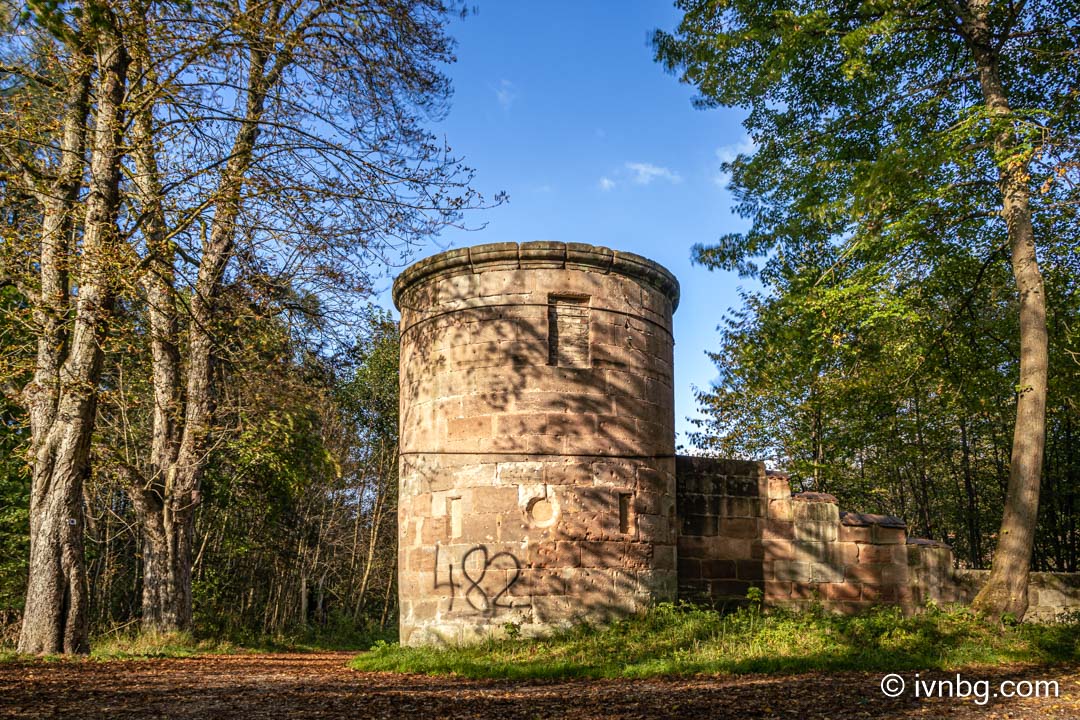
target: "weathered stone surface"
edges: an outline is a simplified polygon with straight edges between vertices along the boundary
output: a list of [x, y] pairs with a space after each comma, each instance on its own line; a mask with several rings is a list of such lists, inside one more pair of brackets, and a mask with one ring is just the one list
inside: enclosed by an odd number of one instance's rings
[[794, 499], [799, 502], [812, 503], [827, 503], [835, 505], [838, 504], [837, 498], [831, 494], [818, 492], [802, 492], [794, 495]]
[[880, 544], [898, 544], [902, 545], [906, 543], [906, 530], [902, 527], [897, 527], [878, 525], [873, 525], [871, 535], [874, 542]]
[[810, 582], [812, 580], [811, 567], [810, 563], [791, 561], [774, 561], [771, 567], [771, 576], [768, 568], [766, 568], [766, 579], [771, 579], [785, 581]]
[[841, 525], [838, 531], [838, 540], [842, 542], [847, 542], [870, 543], [872, 540], [870, 526], [855, 526]]
[[892, 516], [845, 511], [840, 513], [840, 521], [844, 526], [859, 527], [880, 526], [894, 528], [902, 528], [906, 529], [906, 524], [902, 519]]
[[[400, 602], [402, 643], [463, 642], [489, 636], [511, 621], [532, 632], [639, 608], [651, 600], [672, 599], [676, 585], [673, 366], [671, 316], [678, 301], [678, 284], [669, 272], [644, 258], [590, 245], [546, 243], [496, 243], [442, 253], [407, 268], [395, 282], [394, 299], [401, 312]], [[732, 532], [754, 535], [756, 481], [740, 485], [746, 495]], [[731, 467], [756, 469], [759, 463], [733, 463]]]
[[[794, 536], [796, 541], [817, 542], [835, 542], [837, 538], [837, 532], [838, 526], [836, 523], [827, 521], [812, 521], [812, 520], [800, 521], [796, 520], [794, 527]], [[831, 506], [818, 505], [810, 507], [829, 507]]]

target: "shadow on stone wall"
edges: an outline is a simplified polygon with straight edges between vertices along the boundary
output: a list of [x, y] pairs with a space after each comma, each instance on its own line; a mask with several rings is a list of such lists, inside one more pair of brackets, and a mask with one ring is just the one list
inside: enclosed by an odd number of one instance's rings
[[760, 588], [767, 604], [799, 607], [817, 602], [840, 612], [854, 612], [876, 603], [896, 603], [908, 609], [912, 606], [905, 524], [899, 519], [887, 516], [840, 512], [835, 497], [822, 493], [800, 493], [793, 496], [787, 475], [766, 473], [763, 463], [680, 456], [677, 460], [677, 503], [680, 525], [678, 544], [679, 597], [719, 605], [745, 604], [749, 588]]
[[[990, 571], [956, 569], [951, 548], [938, 541], [907, 537], [905, 523], [897, 517], [840, 511], [833, 495], [808, 492], [792, 495], [787, 475], [766, 472], [763, 463], [679, 456], [676, 463], [676, 487], [679, 524], [678, 553], [678, 589], [680, 598], [720, 606], [745, 604], [749, 588], [761, 588], [766, 604], [799, 607], [817, 603], [839, 612], [854, 613], [876, 604], [897, 604], [907, 612], [927, 604], [971, 603]], [[1028, 621], [1054, 621], [1080, 609], [1080, 573], [1035, 573], [1030, 574]]]
[[[597, 248], [549, 243], [472, 247], [469, 271], [436, 275], [408, 286], [396, 300], [402, 312], [401, 490], [398, 533], [402, 642], [411, 643], [470, 641], [515, 625], [526, 635], [581, 621], [600, 622], [675, 595], [674, 419], [672, 377], [671, 300], [660, 290], [617, 272], [595, 272]], [[552, 350], [553, 297], [587, 298], [585, 355], [567, 355], [582, 367], [561, 366]], [[633, 256], [608, 252], [601, 258], [613, 265]], [[553, 252], [567, 253], [558, 263], [541, 259]], [[585, 248], [581, 266], [572, 259], [576, 247]]]
[[877, 603], [897, 603], [907, 609], [924, 600], [961, 598], [969, 584], [953, 573], [950, 549], [928, 541], [908, 541], [903, 523], [894, 517], [840, 512], [834, 497], [810, 492], [792, 496], [787, 477], [768, 475], [761, 463], [674, 456], [672, 314], [679, 298], [676, 279], [647, 258], [586, 245], [538, 242], [491, 244], [449, 251], [412, 265], [395, 281], [394, 300], [401, 312], [401, 432], [398, 546], [401, 641], [408, 644], [472, 641], [516, 625], [522, 634], [541, 633], [576, 622], [601, 622], [676, 596], [723, 605], [744, 602], [751, 587], [760, 588], [767, 603], [797, 606], [817, 602], [846, 613]]

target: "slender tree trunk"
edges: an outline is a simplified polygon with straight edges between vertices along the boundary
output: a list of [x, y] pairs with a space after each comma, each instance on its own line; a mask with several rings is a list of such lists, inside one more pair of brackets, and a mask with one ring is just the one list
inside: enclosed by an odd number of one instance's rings
[[1077, 491], [1076, 462], [1074, 458], [1074, 449], [1071, 416], [1066, 408], [1064, 445], [1067, 456], [1066, 465], [1066, 489], [1063, 513], [1068, 522], [1067, 535], [1068, 540], [1065, 569], [1066, 572], [1077, 572], [1077, 514], [1075, 510], [1075, 499]]
[[922, 426], [922, 418], [920, 405], [917, 394], [913, 403], [915, 419], [916, 439], [916, 445], [918, 449], [918, 469], [912, 473], [917, 480], [919, 512], [922, 528], [923, 536], [932, 540], [934, 535], [931, 517], [931, 509], [930, 484], [926, 469], [926, 450]]
[[[84, 523], [83, 482], [89, 470], [89, 448], [96, 415], [97, 388], [100, 378], [103, 358], [102, 347], [115, 297], [120, 258], [116, 218], [119, 205], [123, 104], [128, 58], [111, 28], [104, 30], [98, 40], [97, 55], [98, 76], [97, 103], [79, 277], [79, 288], [73, 332], [54, 390], [43, 390], [35, 378], [34, 394], [44, 392], [45, 398], [34, 398], [55, 411], [35, 405], [31, 413], [40, 415], [34, 421], [34, 459], [31, 494], [31, 553], [25, 610], [18, 650], [35, 654], [88, 652], [87, 616], [88, 595], [83, 546]], [[63, 273], [59, 265], [41, 269], [43, 277]], [[49, 244], [59, 240], [55, 237], [43, 245], [43, 261]], [[41, 375], [54, 371], [51, 365]]]
[[820, 406], [815, 405], [813, 416], [813, 451], [814, 455], [813, 488], [815, 492], [826, 492], [821, 472], [824, 460], [822, 435], [823, 429], [822, 414]]
[[[146, 283], [151, 312], [155, 409], [151, 476], [144, 484], [140, 514], [144, 529], [144, 566], [143, 627], [160, 632], [187, 631], [192, 625], [191, 579], [196, 509], [199, 504], [201, 481], [208, 457], [214, 410], [214, 327], [225, 268], [232, 255], [245, 176], [250, 167], [265, 102], [266, 86], [266, 55], [258, 50], [251, 52], [245, 116], [220, 179], [209, 237], [204, 245], [190, 308], [187, 373], [186, 384], [181, 380], [173, 270], [174, 252], [164, 237], [164, 213], [160, 210], [161, 191], [153, 152], [140, 153], [140, 187], [149, 213], [147, 223], [151, 264]], [[144, 118], [136, 118], [135, 131], [149, 137], [143, 148], [153, 148], [150, 111]], [[185, 388], [186, 406], [182, 407], [180, 386]]]
[[[992, 618], [999, 618], [1008, 612], [1020, 620], [1028, 608], [1028, 582], [1038, 511], [1040, 482], [1044, 452], [1048, 366], [1048, 345], [1045, 296], [1042, 277], [1037, 261], [1034, 233], [1029, 203], [1028, 170], [1029, 160], [1019, 147], [1019, 143], [1007, 119], [1002, 119], [1006, 127], [994, 138], [1003, 203], [1002, 214], [1006, 222], [1011, 252], [1011, 263], [1019, 297], [1020, 327], [1020, 373], [1008, 486], [999, 539], [988, 580], [972, 604]], [[989, 27], [989, 0], [972, 0], [962, 28], [975, 62], [986, 107], [992, 117], [1007, 118], [1011, 113], [1005, 89], [1000, 78], [997, 42]]]
[[359, 618], [363, 607], [371, 575], [383, 511], [383, 492], [380, 491], [373, 509], [372, 522], [368, 543], [363, 573], [355, 607], [354, 618]]
[[145, 632], [166, 632], [187, 629], [190, 617], [190, 567], [185, 572], [184, 563], [190, 564], [190, 551], [185, 559], [180, 553], [183, 547], [176, 524], [165, 510], [165, 503], [180, 448], [181, 382], [181, 362], [178, 340], [179, 325], [175, 293], [175, 249], [167, 239], [167, 228], [153, 126], [154, 96], [157, 90], [151, 68], [146, 66], [149, 50], [144, 36], [138, 41], [141, 83], [140, 104], [134, 115], [132, 129], [136, 171], [134, 182], [141, 207], [148, 254], [143, 284], [147, 298], [150, 327], [153, 405], [150, 467], [145, 477], [136, 475], [130, 488], [143, 536], [143, 559], [142, 627]]
[[979, 520], [978, 503], [970, 457], [971, 452], [967, 434], [967, 419], [962, 417], [960, 421], [960, 435], [962, 451], [961, 461], [966, 501], [966, 511], [969, 549], [972, 566], [977, 568], [982, 566], [982, 558], [981, 537], [979, 527]]
[[394, 587], [394, 575], [392, 572], [387, 579], [386, 588], [383, 601], [383, 608], [380, 620], [380, 630], [385, 629], [391, 605], [392, 595], [392, 591]]

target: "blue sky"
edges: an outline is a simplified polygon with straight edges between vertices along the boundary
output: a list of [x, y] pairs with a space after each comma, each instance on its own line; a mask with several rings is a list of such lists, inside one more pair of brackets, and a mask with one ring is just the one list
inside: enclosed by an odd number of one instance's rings
[[[691, 264], [690, 249], [694, 243], [710, 243], [723, 233], [745, 229], [746, 223], [731, 212], [733, 202], [720, 173], [720, 160], [748, 147], [739, 110], [697, 110], [690, 105], [694, 92], [653, 61], [649, 38], [654, 28], [675, 29], [680, 15], [670, 2], [637, 2], [489, 0], [463, 21], [454, 21], [449, 30], [457, 41], [458, 62], [448, 69], [456, 90], [449, 116], [433, 127], [477, 173], [474, 186], [489, 198], [502, 189], [509, 193], [510, 203], [469, 216], [470, 226], [487, 225], [477, 232], [447, 231], [417, 257], [445, 249], [489, 242], [544, 240], [590, 243], [641, 254], [665, 265], [681, 280], [682, 300], [675, 317], [676, 442], [683, 443], [695, 407], [692, 386], [707, 386], [717, 373], [704, 351], [718, 347], [717, 326], [726, 308], [738, 303], [737, 288], [743, 282], [734, 274], [711, 271]], [[388, 291], [379, 300], [390, 307]]]

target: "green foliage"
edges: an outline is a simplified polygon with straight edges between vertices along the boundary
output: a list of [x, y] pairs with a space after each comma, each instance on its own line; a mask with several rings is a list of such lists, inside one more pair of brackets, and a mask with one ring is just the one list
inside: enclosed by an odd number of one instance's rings
[[206, 505], [197, 526], [207, 548], [193, 578], [197, 629], [248, 646], [272, 642], [293, 646], [357, 648], [396, 632], [394, 603], [397, 424], [397, 325], [385, 311], [372, 307], [364, 309], [355, 344], [336, 358], [296, 357], [294, 341], [281, 325], [261, 323], [246, 328], [234, 357], [235, 366], [261, 369], [228, 378], [238, 401], [232, 414], [222, 415], [228, 424], [220, 449], [213, 454], [204, 485]]
[[1079, 309], [1076, 209], [1080, 200], [1079, 112], [1080, 57], [1075, 54], [1077, 2], [1024, 3], [1014, 15], [1005, 3], [992, 3], [989, 18], [1011, 111], [989, 111], [970, 48], [949, 5], [821, 0], [796, 5], [752, 0], [681, 0], [684, 17], [675, 33], [656, 33], [657, 59], [698, 90], [700, 106], [743, 106], [754, 150], [726, 164], [739, 214], [751, 221], [750, 230], [694, 247], [695, 260], [711, 268], [733, 270], [761, 281], [761, 291], [743, 294], [744, 307], [724, 319], [716, 386], [698, 392], [705, 416], [692, 440], [700, 449], [721, 455], [772, 459], [792, 472], [796, 484], [836, 493], [848, 507], [901, 514], [916, 533], [950, 541], [971, 566], [986, 563], [1002, 504], [1014, 418], [1019, 329], [998, 174], [1003, 166], [1025, 166], [1042, 271], [1046, 281], [1051, 343], [1048, 448], [1042, 530], [1035, 549], [1037, 566], [1075, 571], [1080, 540], [1067, 519], [1075, 512], [1080, 456], [1063, 448], [1074, 444], [1078, 415], [1077, 339], [1071, 321]]
[[[193, 577], [195, 640], [176, 646], [199, 652], [212, 637], [239, 647], [358, 649], [396, 632], [394, 579], [396, 570], [396, 325], [387, 315], [368, 310], [359, 329], [356, 345], [326, 357], [284, 317], [252, 307], [260, 298], [251, 288], [237, 282], [223, 300], [223, 322], [235, 324], [236, 336], [221, 351], [221, 396], [196, 519]], [[109, 350], [97, 442], [111, 447], [98, 449], [89, 488], [88, 556], [93, 583], [92, 628], [99, 642], [119, 645], [118, 654], [144, 654], [139, 634], [140, 538], [126, 484], [118, 477], [118, 466], [129, 457], [143, 463], [150, 439], [149, 349], [143, 314], [136, 308], [126, 315]], [[377, 406], [393, 413], [388, 420], [372, 410]], [[19, 527], [19, 538], [25, 541], [25, 527]]]
[[352, 667], [359, 670], [511, 678], [619, 677], [630, 678], [727, 673], [780, 673], [845, 670], [909, 670], [954, 669], [977, 664], [1074, 662], [1080, 659], [1080, 625], [1069, 623], [1007, 627], [988, 624], [966, 610], [951, 612], [931, 609], [906, 619], [897, 608], [883, 608], [851, 618], [818, 611], [799, 613], [771, 609], [766, 615], [751, 607], [728, 614], [686, 605], [661, 604], [642, 614], [618, 621], [603, 629], [583, 625], [545, 639], [501, 639], [464, 647], [407, 648], [379, 643], [353, 661]]
[[[8, 640], [23, 606], [29, 551], [28, 525], [30, 480], [25, 455], [28, 438], [24, 412], [7, 398], [0, 394], [0, 645]], [[14, 314], [22, 304], [21, 298], [10, 288], [0, 288], [0, 340], [6, 348], [26, 338], [18, 322], [13, 321]], [[6, 374], [0, 372], [0, 380]], [[26, 380], [17, 376], [16, 380]]]
[[0, 626], [14, 619], [16, 612], [22, 607], [29, 551], [28, 525], [29, 489], [29, 477], [23, 457], [25, 450], [25, 432], [20, 411], [0, 399]]
[[398, 394], [400, 350], [397, 325], [389, 311], [370, 304], [362, 313], [358, 338], [350, 354], [350, 362], [355, 369], [353, 375], [341, 384], [337, 393], [337, 400], [360, 432], [370, 440], [371, 444], [396, 445], [398, 426], [399, 403]]

